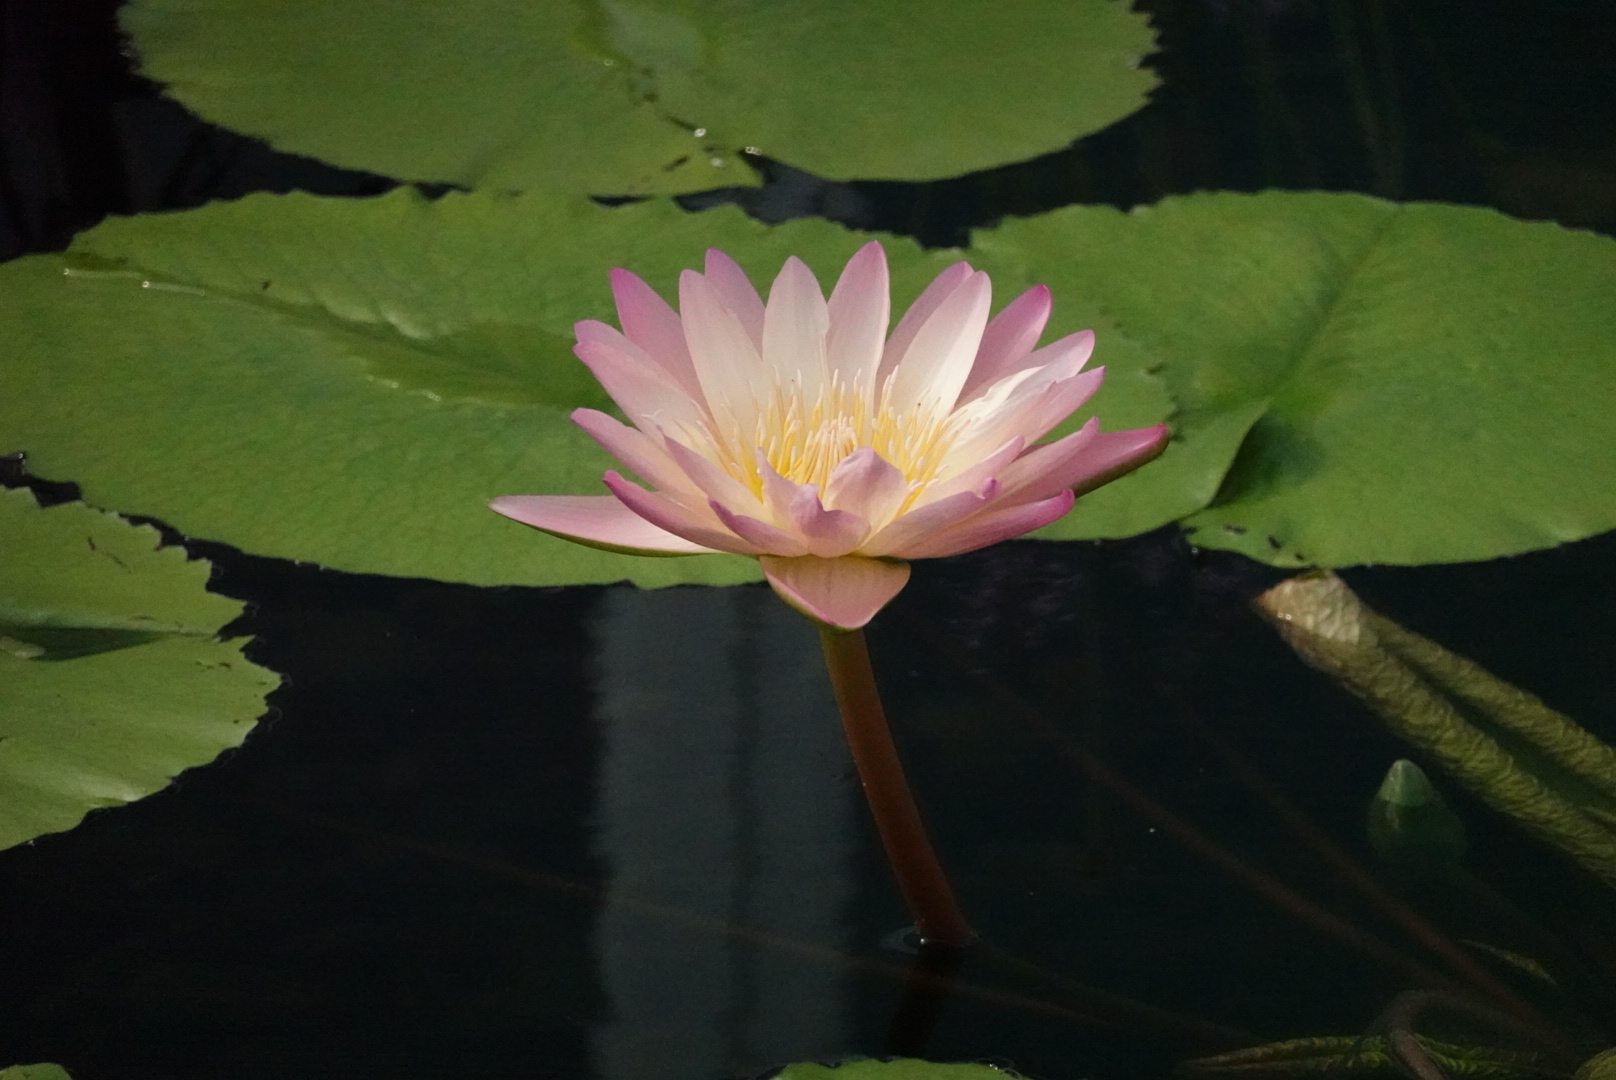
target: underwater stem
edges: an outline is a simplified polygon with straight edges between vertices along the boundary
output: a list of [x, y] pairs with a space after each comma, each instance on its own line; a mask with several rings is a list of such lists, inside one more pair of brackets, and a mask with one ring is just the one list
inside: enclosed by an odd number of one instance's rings
[[834, 692], [864, 791], [891, 866], [908, 907], [923, 939], [962, 948], [975, 937], [959, 908], [929, 840], [896, 751], [880, 699], [863, 632], [820, 627], [821, 641]]

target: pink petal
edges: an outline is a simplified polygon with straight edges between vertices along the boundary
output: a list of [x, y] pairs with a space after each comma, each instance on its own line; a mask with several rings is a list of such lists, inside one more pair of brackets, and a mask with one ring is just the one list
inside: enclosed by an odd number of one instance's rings
[[819, 624], [846, 630], [858, 629], [867, 624], [907, 583], [910, 571], [906, 563], [852, 556], [830, 559], [807, 556], [796, 558], [762, 556], [759, 560], [766, 577], [778, 595], [790, 605]]
[[1042, 500], [1063, 490], [1072, 489], [1078, 494], [1093, 490], [1157, 457], [1165, 447], [1169, 430], [1164, 426], [1107, 433], [1098, 432], [1098, 418], [1088, 420], [1082, 429], [1053, 443], [1038, 447], [1013, 463], [1002, 475], [1004, 488], [1000, 501], [1018, 503]]
[[878, 526], [886, 523], [897, 511], [908, 494], [908, 482], [901, 470], [884, 459], [871, 447], [863, 447], [853, 452], [833, 469], [827, 481], [824, 502], [834, 508], [854, 510], [870, 524]]
[[615, 269], [611, 271], [611, 283], [623, 333], [669, 374], [692, 396], [700, 390], [686, 344], [680, 316], [642, 279], [627, 270]]
[[709, 408], [715, 413], [727, 409], [743, 432], [750, 434], [753, 422], [754, 384], [763, 384], [763, 372], [758, 352], [736, 314], [724, 304], [712, 284], [700, 274], [687, 270], [680, 277], [680, 293], [683, 327], [698, 379]]
[[665, 492], [694, 495], [697, 490], [664, 449], [642, 432], [623, 424], [610, 415], [592, 409], [580, 408], [571, 413], [571, 419], [616, 459], [652, 486]]
[[784, 525], [791, 522], [791, 509], [804, 486], [785, 478], [774, 469], [762, 447], [755, 450], [755, 458], [762, 485], [763, 504], [776, 523]]
[[1100, 387], [1104, 379], [1105, 369], [1100, 367], [1052, 384], [1045, 393], [1013, 417], [1014, 428], [1031, 442], [1042, 437], [1084, 405]]
[[890, 319], [890, 291], [888, 267], [883, 248], [877, 241], [871, 241], [863, 246], [848, 263], [833, 289], [828, 305], [829, 325], [826, 347], [827, 365], [832, 372], [839, 374], [843, 384], [867, 399], [873, 397], [886, 334]]
[[987, 274], [975, 271], [954, 290], [919, 328], [909, 346], [895, 366], [883, 391], [881, 408], [904, 414], [915, 408], [945, 410], [953, 409], [976, 356], [991, 304], [991, 287]]
[[545, 532], [583, 545], [626, 554], [661, 556], [712, 553], [716, 550], [697, 544], [658, 527], [637, 514], [613, 496], [566, 496], [516, 495], [499, 497], [491, 501], [490, 507], [502, 515]]
[[976, 491], [987, 481], [996, 478], [1021, 455], [1026, 446], [1026, 440], [1020, 436], [1015, 436], [987, 457], [966, 468], [959, 473], [936, 482], [929, 486], [916, 503], [917, 508], [962, 491]]
[[761, 549], [702, 520], [693, 510], [657, 493], [647, 491], [627, 480], [615, 471], [608, 471], [603, 478], [606, 485], [626, 507], [658, 528], [710, 549], [746, 555], [758, 555]]
[[1017, 362], [1032, 353], [1052, 311], [1052, 297], [1047, 286], [1039, 285], [1024, 293], [1005, 308], [987, 324], [970, 375], [961, 391], [961, 398], [967, 398], [1000, 378]]
[[805, 555], [809, 552], [808, 544], [802, 539], [776, 526], [753, 517], [732, 511], [715, 501], [710, 501], [709, 507], [725, 526], [752, 546], [756, 552], [791, 557]]
[[998, 494], [998, 481], [990, 480], [978, 491], [965, 491], [928, 503], [901, 516], [878, 532], [861, 546], [861, 553], [874, 556], [895, 556], [901, 551], [909, 551], [924, 543], [928, 537], [946, 531], [956, 524], [983, 509]]
[[1092, 356], [1095, 342], [1093, 331], [1087, 330], [1069, 335], [1014, 360], [1008, 361], [1000, 368], [994, 380], [976, 389], [971, 400], [972, 404], [994, 398], [1001, 387], [1031, 386], [1041, 382], [1046, 383], [1064, 380], [1078, 373]]
[[811, 270], [798, 258], [793, 256], [787, 259], [771, 287], [764, 318], [762, 355], [765, 365], [773, 369], [775, 382], [782, 386], [796, 383], [809, 405], [814, 401], [827, 377], [825, 354], [829, 317], [823, 293]]
[[843, 510], [826, 510], [813, 486], [808, 484], [799, 494], [789, 509], [797, 534], [807, 542], [809, 554], [825, 558], [833, 558], [848, 554], [854, 550], [869, 532], [869, 525], [862, 516]]
[[1093, 395], [1103, 381], [1105, 368], [1101, 367], [1052, 382], [1045, 381], [1043, 371], [1024, 375], [1011, 392], [998, 401], [997, 388], [962, 407], [958, 414], [963, 421], [962, 434], [948, 452], [948, 461], [973, 461], [1017, 434], [1031, 444], [1069, 416]]
[[[700, 424], [705, 418], [704, 410], [672, 376], [654, 362], [637, 346], [622, 337], [616, 345], [586, 322], [577, 326], [579, 340], [573, 351], [590, 370], [608, 394], [639, 427], [652, 429], [657, 423]], [[606, 330], [610, 328], [598, 323], [594, 327]]]
[[1072, 482], [1073, 493], [1079, 497], [1120, 477], [1155, 459], [1165, 451], [1171, 436], [1171, 431], [1165, 424], [1147, 428], [1100, 434], [1091, 450], [1097, 460], [1085, 463], [1089, 465], [1082, 476]]
[[745, 273], [733, 259], [718, 249], [708, 249], [705, 261], [705, 275], [720, 299], [736, 316], [759, 352], [763, 351], [764, 303]]
[[1063, 491], [1047, 500], [1001, 507], [993, 506], [949, 529], [932, 534], [903, 549], [902, 558], [939, 558], [975, 550], [1028, 533], [1049, 524], [1069, 512], [1076, 500], [1072, 491]]
[[711, 499], [722, 503], [739, 512], [758, 513], [764, 508], [748, 488], [715, 463], [671, 437], [665, 436], [665, 446], [668, 453], [687, 479], [687, 483], [692, 483], [703, 493], [701, 503]]
[[951, 295], [974, 272], [969, 264], [962, 261], [949, 266], [933, 280], [903, 315], [887, 343], [873, 387], [882, 385], [908, 349], [915, 336], [939, 305]]

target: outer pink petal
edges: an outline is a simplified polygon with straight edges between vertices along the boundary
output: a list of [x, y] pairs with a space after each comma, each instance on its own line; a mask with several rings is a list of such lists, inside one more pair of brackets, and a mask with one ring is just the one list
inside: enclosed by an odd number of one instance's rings
[[762, 511], [762, 506], [750, 490], [708, 459], [669, 436], [665, 436], [665, 446], [670, 456], [687, 479], [687, 485], [692, 483], [702, 492], [701, 501], [704, 505], [708, 499], [716, 500], [738, 512], [755, 513]]
[[610, 415], [592, 409], [580, 408], [571, 413], [571, 419], [618, 461], [625, 465], [653, 487], [671, 494], [695, 495], [696, 489], [663, 448], [645, 434], [620, 422]]
[[1082, 495], [1154, 459], [1165, 447], [1169, 433], [1165, 425], [1107, 433], [1098, 432], [1098, 418], [1089, 421], [1081, 430], [1053, 443], [1038, 447], [1013, 463], [1002, 475], [1004, 486], [1000, 501], [1015, 503], [1043, 500], [1066, 488]]
[[700, 424], [705, 418], [704, 410], [673, 377], [647, 357], [643, 350], [624, 339], [620, 347], [610, 343], [601, 336], [584, 330], [587, 324], [579, 324], [579, 341], [573, 350], [595, 376], [607, 393], [637, 425], [644, 429], [660, 424]]
[[725, 526], [752, 546], [757, 552], [790, 557], [805, 555], [810, 551], [806, 541], [776, 526], [753, 517], [731, 511], [715, 500], [709, 502], [709, 507]]
[[826, 347], [827, 365], [832, 372], [839, 374], [842, 383], [869, 399], [873, 395], [890, 317], [890, 289], [888, 267], [884, 250], [878, 242], [870, 241], [850, 259], [833, 290], [828, 305], [830, 325]]
[[658, 493], [650, 492], [627, 480], [614, 470], [606, 473], [602, 479], [615, 497], [633, 512], [658, 528], [710, 549], [746, 555], [758, 555], [761, 549], [700, 519], [695, 512]]
[[868, 522], [860, 515], [844, 510], [826, 510], [812, 484], [808, 485], [799, 494], [790, 508], [795, 531], [806, 541], [810, 554], [825, 558], [834, 558], [851, 553], [870, 531]]
[[827, 305], [820, 285], [807, 265], [793, 255], [787, 259], [771, 287], [764, 320], [762, 357], [765, 365], [773, 371], [773, 380], [779, 385], [798, 384], [807, 403], [812, 403], [827, 378], [825, 353], [829, 319]]
[[901, 558], [939, 558], [975, 550], [1022, 535], [1051, 523], [1070, 511], [1076, 499], [1072, 491], [1063, 491], [1047, 500], [1002, 507], [996, 505], [946, 530], [932, 534], [903, 549]]
[[[1095, 346], [1095, 337], [1092, 330], [1084, 330], [1061, 338], [1041, 348], [1004, 363], [999, 370], [995, 382], [1031, 369], [1042, 369], [1035, 378], [1041, 377], [1048, 381], [1056, 381], [1070, 377], [1080, 371], [1091, 357]], [[993, 382], [980, 389], [985, 394], [991, 390]]]
[[883, 391], [881, 408], [905, 414], [915, 408], [949, 410], [954, 407], [978, 350], [991, 303], [991, 286], [987, 274], [974, 271], [944, 300], [918, 330], [905, 353], [900, 357]]
[[983, 415], [971, 418], [949, 452], [949, 460], [973, 461], [1017, 434], [1031, 444], [1068, 417], [1093, 395], [1103, 381], [1105, 368], [1096, 368], [1053, 382], [1043, 382], [1040, 372], [1029, 376], [1002, 402], [992, 402], [987, 394], [964, 407], [975, 412], [980, 405]]
[[545, 532], [583, 545], [626, 554], [663, 556], [714, 553], [715, 549], [700, 545], [658, 527], [637, 514], [613, 496], [566, 496], [516, 495], [499, 497], [491, 501], [490, 507], [502, 515]]
[[939, 305], [951, 295], [974, 272], [969, 264], [962, 261], [949, 266], [932, 281], [900, 319], [887, 342], [874, 385], [878, 387], [884, 383], [908, 349], [915, 336]]
[[611, 273], [611, 283], [621, 324], [626, 337], [642, 349], [692, 395], [700, 391], [685, 340], [680, 317], [645, 281], [627, 270], [615, 269]]
[[872, 525], [884, 524], [895, 514], [908, 494], [908, 482], [901, 470], [884, 459], [871, 447], [863, 447], [853, 452], [833, 469], [827, 483], [824, 500], [827, 505], [856, 512]]
[[861, 547], [861, 554], [880, 557], [886, 556], [909, 557], [898, 553], [907, 552], [924, 543], [926, 538], [947, 530], [959, 522], [981, 511], [998, 494], [998, 481], [990, 480], [978, 491], [964, 491], [932, 502], [906, 513], [881, 530]]
[[725, 253], [716, 249], [708, 249], [705, 261], [705, 275], [721, 300], [736, 316], [760, 353], [763, 349], [764, 305], [757, 291], [739, 265]]
[[778, 595], [793, 607], [818, 623], [845, 630], [860, 629], [902, 590], [909, 578], [910, 570], [906, 563], [851, 556], [829, 559], [815, 557], [785, 558], [765, 555], [759, 560], [766, 577]]
[[757, 448], [754, 453], [757, 468], [762, 481], [762, 502], [777, 525], [789, 526], [791, 519], [791, 508], [804, 487], [782, 476], [768, 460], [766, 452], [761, 448]]
[[700, 274], [687, 270], [680, 277], [680, 294], [683, 328], [698, 379], [709, 408], [716, 413], [726, 406], [743, 432], [751, 433], [755, 398], [753, 387], [767, 384], [757, 349], [736, 314], [724, 304], [712, 284]]
[[996, 478], [1021, 455], [1026, 446], [1026, 440], [1020, 436], [1014, 436], [991, 454], [955, 475], [932, 484], [921, 496], [916, 505], [923, 506], [962, 491], [977, 491], [988, 480]]
[[1051, 385], [1040, 398], [1015, 415], [1013, 419], [1016, 430], [1032, 442], [1042, 437], [1086, 403], [1099, 388], [1103, 381], [1105, 371], [1103, 367], [1080, 373]]
[[1052, 298], [1048, 287], [1040, 284], [1024, 293], [1005, 308], [987, 324], [970, 375], [961, 391], [961, 398], [965, 399], [999, 379], [1018, 361], [1030, 354], [1034, 349], [1052, 311]]

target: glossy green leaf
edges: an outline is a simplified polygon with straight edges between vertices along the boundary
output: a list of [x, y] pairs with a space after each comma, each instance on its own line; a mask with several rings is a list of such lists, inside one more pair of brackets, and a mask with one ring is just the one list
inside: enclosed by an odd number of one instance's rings
[[779, 1080], [1004, 1080], [1009, 1074], [993, 1066], [976, 1063], [939, 1063], [909, 1058], [898, 1058], [886, 1061], [871, 1059], [857, 1060], [834, 1066], [812, 1063], [797, 1063], [788, 1066], [778, 1074]]
[[985, 270], [1002, 264], [1101, 307], [1130, 339], [1163, 359], [1158, 371], [1178, 405], [1173, 449], [1116, 496], [1154, 500], [1157, 487], [1207, 508], [1187, 517], [1196, 544], [1232, 549], [1278, 565], [1412, 564], [1482, 559], [1554, 545], [1616, 528], [1616, 303], [1616, 242], [1592, 234], [1512, 220], [1489, 210], [1430, 204], [1398, 205], [1352, 194], [1189, 195], [1131, 212], [1077, 206], [977, 234]]
[[1156, 79], [1138, 64], [1154, 47], [1149, 23], [1121, 0], [1014, 0], [988, 5], [969, 0], [817, 0], [813, 4], [717, 0], [495, 0], [470, 6], [439, 0], [290, 0], [268, 7], [250, 0], [135, 0], [122, 16], [147, 74], [198, 114], [287, 150], [390, 176], [504, 190], [542, 189], [603, 194], [688, 192], [756, 181], [738, 153], [746, 147], [827, 178], [922, 179], [954, 175], [1053, 151], [1140, 108]]
[[59, 1065], [47, 1063], [11, 1066], [0, 1071], [0, 1080], [71, 1080], [69, 1074]]
[[[599, 477], [613, 463], [566, 418], [573, 405], [607, 403], [570, 348], [574, 320], [614, 318], [607, 274], [613, 265], [629, 266], [671, 297], [681, 268], [699, 266], [708, 245], [728, 249], [765, 285], [791, 252], [803, 255], [829, 283], [864, 238], [818, 220], [767, 228], [730, 209], [692, 216], [662, 202], [607, 209], [582, 198], [451, 195], [433, 203], [402, 190], [374, 201], [263, 195], [180, 214], [111, 220], [79, 238], [67, 256], [36, 256], [0, 268], [0, 321], [8, 355], [8, 394], [0, 400], [0, 450], [25, 450], [36, 474], [81, 482], [88, 501], [162, 519], [187, 534], [345, 570], [489, 584], [561, 584], [633, 580], [640, 584], [729, 583], [757, 578], [756, 562], [726, 555], [652, 560], [593, 551], [528, 530], [485, 509], [491, 496], [514, 493], [604, 493]], [[904, 305], [955, 255], [889, 242], [897, 304]]]
[[0, 849], [73, 826], [91, 809], [130, 802], [165, 787], [174, 775], [242, 742], [278, 679], [242, 656], [242, 641], [217, 641], [216, 631], [241, 613], [242, 603], [204, 591], [210, 568], [205, 561], [188, 561], [183, 548], [160, 548], [158, 531], [76, 503], [41, 510], [28, 491], [0, 491], [0, 726]]

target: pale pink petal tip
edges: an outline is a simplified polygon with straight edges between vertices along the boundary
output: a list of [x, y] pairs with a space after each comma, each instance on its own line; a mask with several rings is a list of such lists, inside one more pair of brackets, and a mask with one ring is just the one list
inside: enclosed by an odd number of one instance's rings
[[904, 587], [910, 576], [909, 564], [898, 561], [851, 556], [830, 559], [811, 556], [790, 558], [765, 555], [759, 560], [765, 575], [777, 594], [791, 606], [816, 622], [836, 629], [851, 630], [863, 627]]
[[662, 556], [714, 553], [714, 549], [693, 543], [658, 527], [638, 515], [613, 496], [571, 496], [514, 495], [495, 498], [489, 505], [497, 513], [534, 528], [583, 545], [626, 554]]

